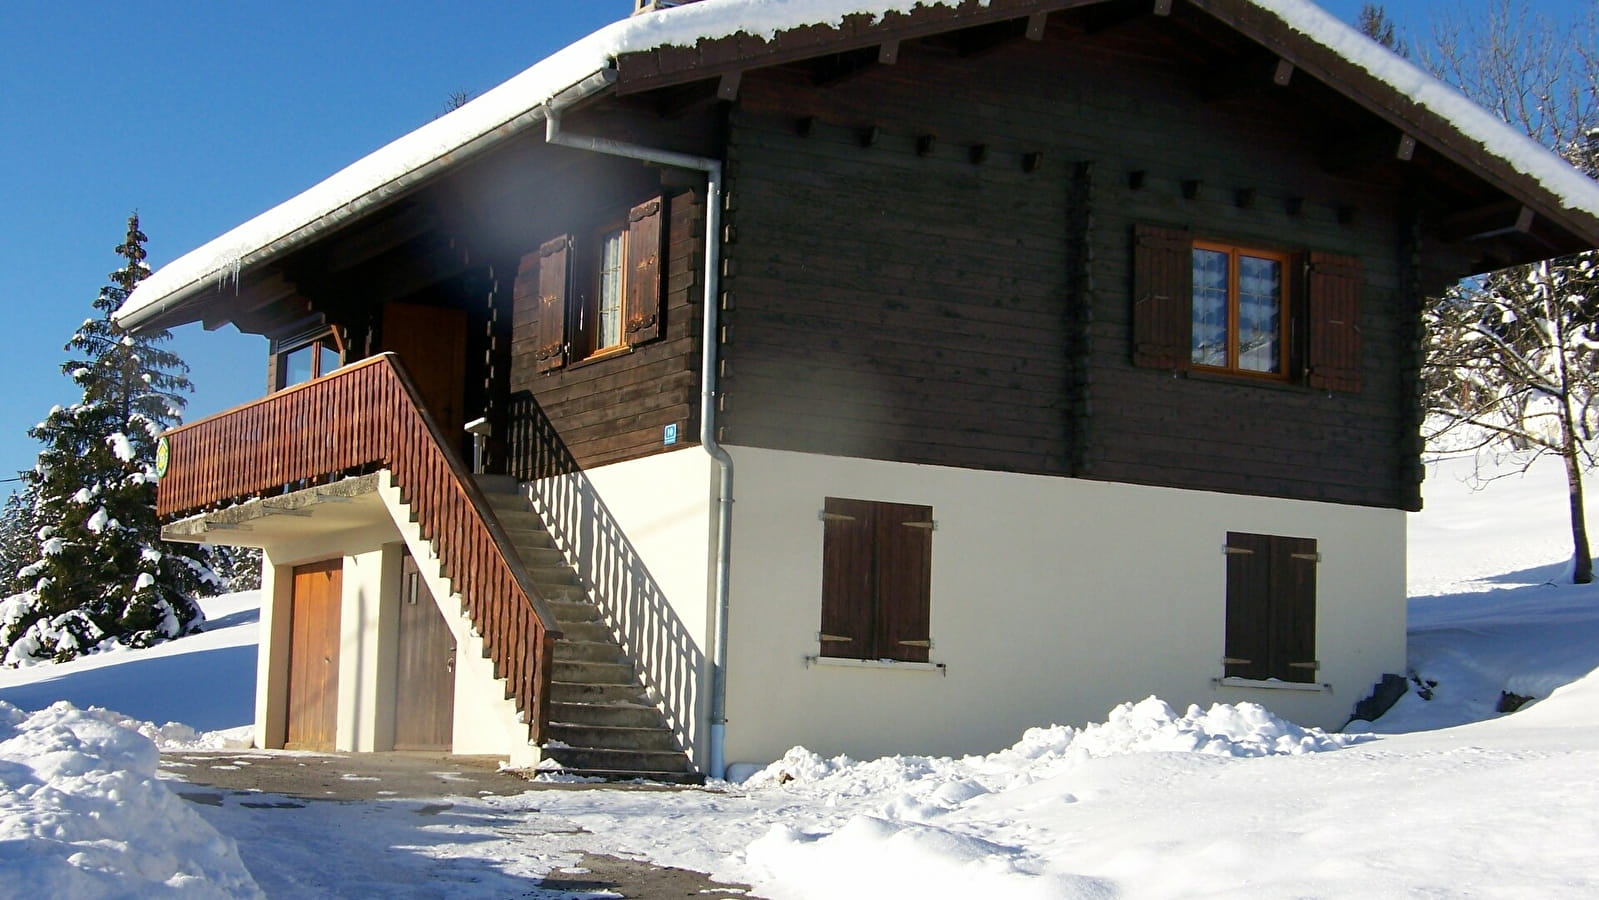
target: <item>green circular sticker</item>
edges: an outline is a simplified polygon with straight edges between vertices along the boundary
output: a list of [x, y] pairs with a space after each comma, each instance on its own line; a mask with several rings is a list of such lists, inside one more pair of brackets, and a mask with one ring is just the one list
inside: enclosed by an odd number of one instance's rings
[[164, 436], [159, 439], [156, 451], [155, 467], [158, 478], [166, 476], [170, 459], [170, 451], [167, 438]]

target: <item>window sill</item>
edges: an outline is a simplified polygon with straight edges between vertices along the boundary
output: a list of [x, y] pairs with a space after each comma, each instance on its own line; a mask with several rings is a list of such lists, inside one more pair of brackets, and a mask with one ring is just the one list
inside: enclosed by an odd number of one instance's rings
[[1312, 388], [1303, 382], [1283, 378], [1267, 376], [1254, 376], [1217, 370], [1210, 370], [1190, 368], [1181, 373], [1190, 380], [1221, 383], [1301, 393], [1322, 393], [1318, 389]]
[[571, 363], [568, 368], [580, 368], [587, 365], [630, 354], [633, 352], [633, 347], [629, 345], [623, 345], [609, 348], [598, 351], [582, 359]]
[[1274, 680], [1259, 680], [1230, 677], [1212, 678], [1213, 685], [1217, 687], [1289, 691], [1312, 693], [1331, 693], [1332, 689], [1331, 684], [1321, 683], [1311, 683], [1289, 682]]
[[813, 666], [851, 668], [866, 668], [937, 672], [947, 675], [946, 666], [942, 663], [902, 661], [889, 659], [873, 660], [816, 656], [805, 656], [805, 663], [807, 667]]

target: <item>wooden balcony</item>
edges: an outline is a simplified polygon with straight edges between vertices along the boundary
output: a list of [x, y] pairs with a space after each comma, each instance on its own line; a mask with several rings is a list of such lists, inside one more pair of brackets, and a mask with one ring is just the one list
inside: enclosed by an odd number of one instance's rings
[[529, 724], [531, 741], [542, 745], [547, 724], [554, 642], [561, 633], [486, 499], [424, 405], [415, 386], [393, 354], [381, 354], [246, 405], [166, 432], [166, 469], [158, 486], [157, 511], [163, 519], [190, 516], [253, 498], [267, 497], [375, 471], [386, 471], [400, 494], [483, 640], [487, 652]]

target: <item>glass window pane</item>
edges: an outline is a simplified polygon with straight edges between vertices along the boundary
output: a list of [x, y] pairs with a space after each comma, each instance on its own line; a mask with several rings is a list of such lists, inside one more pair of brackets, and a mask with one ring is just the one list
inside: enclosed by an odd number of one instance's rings
[[1282, 323], [1282, 264], [1277, 260], [1246, 256], [1239, 256], [1239, 370], [1274, 374], [1282, 371], [1281, 327]]
[[1194, 365], [1224, 367], [1228, 365], [1228, 253], [1196, 248], [1193, 253], [1193, 273], [1192, 353], [1191, 360]]
[[318, 365], [317, 372], [318, 376], [327, 374], [338, 368], [340, 364], [338, 353], [334, 347], [324, 343], [317, 344], [318, 352]]
[[313, 376], [313, 346], [306, 345], [280, 355], [278, 382], [280, 387], [286, 387], [310, 380]]
[[622, 320], [623, 232], [617, 231], [608, 234], [603, 238], [601, 252], [597, 350], [622, 344]]

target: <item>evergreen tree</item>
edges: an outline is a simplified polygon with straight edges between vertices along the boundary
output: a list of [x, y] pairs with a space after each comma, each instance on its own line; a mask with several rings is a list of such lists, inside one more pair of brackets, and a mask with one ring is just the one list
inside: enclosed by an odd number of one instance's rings
[[165, 330], [123, 335], [113, 325], [111, 316], [149, 271], [144, 262], [146, 238], [135, 215], [129, 218], [125, 241], [115, 249], [125, 261], [93, 303], [98, 315], [85, 321], [65, 348], [77, 354], [62, 367], [83, 392], [80, 402], [55, 410], [29, 434], [45, 445], [25, 479], [32, 494], [37, 553], [20, 574], [27, 591], [0, 604], [0, 647], [6, 663], [72, 658], [110, 641], [143, 647], [196, 629], [204, 619], [193, 597], [220, 587], [203, 547], [161, 543], [155, 509], [155, 457], [159, 432], [177, 423], [191, 387], [181, 358], [160, 346], [171, 337]]
[[37, 544], [36, 534], [37, 528], [33, 515], [34, 496], [30, 487], [9, 494], [0, 513], [0, 597], [6, 597], [23, 591], [27, 587], [17, 573], [35, 559]]
[[1365, 3], [1358, 14], [1356, 26], [1360, 32], [1402, 57], [1409, 58], [1409, 52], [1400, 38], [1394, 22], [1387, 15], [1384, 7], [1380, 4]]

